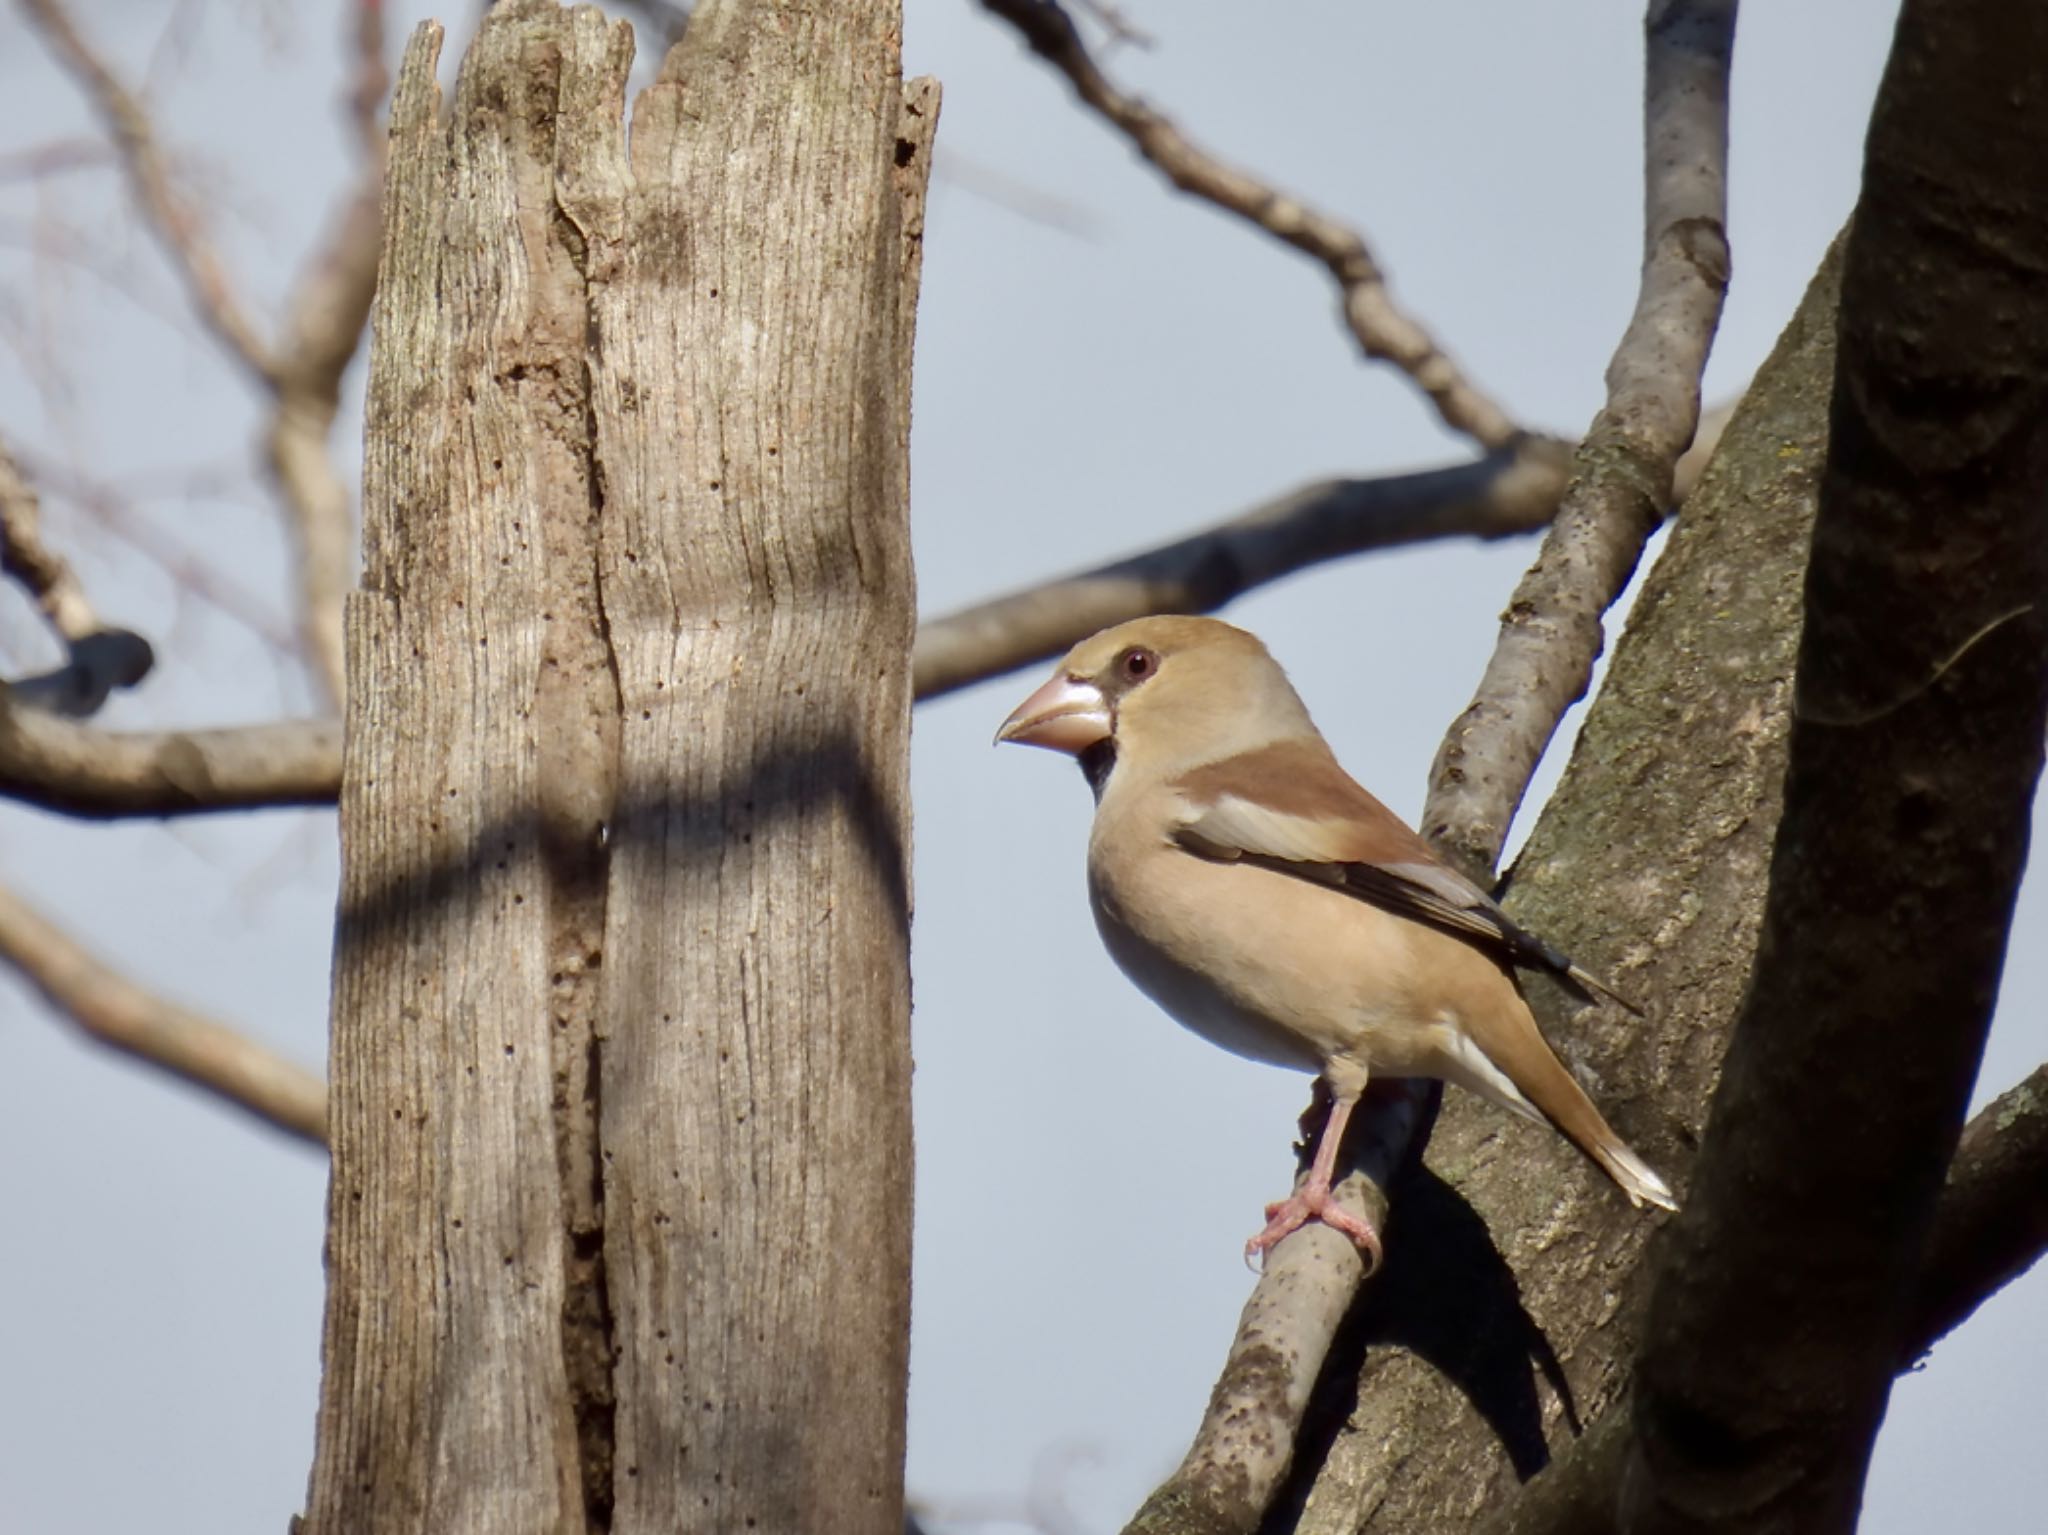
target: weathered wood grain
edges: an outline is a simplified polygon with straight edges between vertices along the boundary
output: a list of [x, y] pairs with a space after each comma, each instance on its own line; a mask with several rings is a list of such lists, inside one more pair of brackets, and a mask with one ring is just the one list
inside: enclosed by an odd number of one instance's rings
[[908, 379], [900, 194], [893, 180], [902, 107], [893, 6], [704, 5], [634, 114], [633, 196], [617, 209], [572, 196], [564, 205], [591, 242], [595, 426], [606, 477], [600, 579], [625, 713], [606, 965], [603, 1126], [610, 1295], [618, 1326], [617, 1530], [899, 1530], [909, 1251], [907, 740], [913, 615], [906, 519]]
[[342, 912], [336, 964], [329, 1309], [308, 1531], [900, 1530], [910, 1222], [907, 741], [914, 604], [906, 519], [910, 337], [935, 87], [901, 85], [894, 7], [705, 4], [624, 133], [630, 29], [544, 0], [493, 7], [441, 112], [432, 28], [414, 38], [398, 81], [366, 430], [364, 582], [350, 606]]

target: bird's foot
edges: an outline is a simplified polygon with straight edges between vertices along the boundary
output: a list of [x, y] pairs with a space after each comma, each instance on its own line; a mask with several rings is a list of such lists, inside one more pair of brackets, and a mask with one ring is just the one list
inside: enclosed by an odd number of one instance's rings
[[1328, 1186], [1309, 1181], [1287, 1199], [1266, 1206], [1267, 1225], [1245, 1245], [1246, 1263], [1256, 1268], [1271, 1248], [1313, 1218], [1350, 1239], [1360, 1249], [1368, 1275], [1379, 1269], [1383, 1256], [1380, 1237], [1370, 1222], [1350, 1213], [1337, 1203]]

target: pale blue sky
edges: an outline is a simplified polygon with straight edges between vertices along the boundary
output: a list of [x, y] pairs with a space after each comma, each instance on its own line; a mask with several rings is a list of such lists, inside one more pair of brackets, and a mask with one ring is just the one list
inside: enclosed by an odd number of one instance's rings
[[[1303, 1080], [1223, 1055], [1180, 1032], [1101, 957], [1080, 890], [1088, 795], [1072, 769], [1041, 753], [989, 751], [990, 732], [1036, 675], [985, 685], [919, 711], [916, 728], [917, 1261], [910, 1484], [943, 1502], [1060, 1503], [1076, 1531], [1109, 1532], [1186, 1446], [1247, 1288], [1240, 1243], [1285, 1178]], [[1171, 193], [998, 26], [965, 0], [911, 0], [908, 61], [946, 84], [920, 327], [912, 492], [923, 609], [933, 612], [1150, 542], [1315, 476], [1403, 469], [1461, 455], [1407, 388], [1356, 357], [1319, 271], [1233, 222]], [[0, 1296], [0, 1534], [278, 1535], [302, 1498], [311, 1442], [321, 1300], [322, 1161], [74, 1038], [8, 980], [0, 985], [0, 1205], [12, 1233]], [[1639, 6], [1526, 7], [1466, 0], [1403, 7], [1311, 0], [1258, 8], [1186, 0], [1128, 6], [1161, 45], [1110, 63], [1205, 142], [1365, 227], [1401, 298], [1524, 420], [1565, 433], [1584, 428], [1633, 293], [1638, 249]], [[137, 514], [283, 626], [289, 610], [287, 557], [248, 448], [257, 418], [245, 389], [194, 329], [160, 263], [122, 219], [112, 177], [91, 171], [33, 192], [0, 185], [0, 427], [60, 462], [152, 492]], [[0, 875], [147, 983], [320, 1063], [335, 859], [328, 814], [96, 828], [0, 808]], [[95, 0], [79, 16], [135, 72], [152, 56], [164, 131], [201, 169], [229, 260], [269, 316], [343, 173], [336, 5], [201, 4], [186, 53], [157, 47], [165, 7]], [[1230, 615], [1266, 635], [1357, 776], [1412, 815], [1438, 734], [1477, 680], [1502, 602], [1534, 545], [1440, 547], [1326, 568], [1256, 595]], [[1878, 7], [1820, 2], [1749, 10], [1737, 51], [1732, 216], [1736, 276], [1709, 380], [1716, 396], [1740, 386], [1769, 346], [1853, 197], [1863, 124], [1890, 30]], [[1985, 1532], [2033, 1530], [2048, 1499], [2048, 1463], [2032, 1453], [2048, 1289], [2038, 1275], [2004, 1295], [1895, 1393], [1864, 1527], [1883, 1535], [1956, 1519]], [[104, 611], [159, 640], [162, 669], [108, 724], [224, 723], [304, 708], [306, 689], [248, 629], [59, 501], [49, 519]], [[88, 126], [75, 96], [10, 9], [0, 12], [0, 151]], [[2033, 879], [1981, 1098], [2048, 1057], [2043, 880]], [[974, 188], [1002, 176], [1063, 202], [1083, 233], [1025, 219]], [[42, 640], [10, 592], [0, 613], [0, 674], [42, 664]], [[35, 218], [80, 226], [88, 269], [26, 250]], [[394, 5], [394, 44], [425, 5]]]

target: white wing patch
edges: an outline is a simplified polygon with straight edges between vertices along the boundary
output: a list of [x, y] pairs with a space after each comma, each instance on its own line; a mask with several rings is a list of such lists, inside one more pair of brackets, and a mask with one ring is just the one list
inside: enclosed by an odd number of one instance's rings
[[1230, 861], [1246, 858], [1289, 864], [1296, 875], [1356, 889], [1485, 938], [1500, 938], [1502, 926], [1492, 905], [1480, 891], [1452, 869], [1429, 862], [1361, 863], [1347, 853], [1345, 839], [1355, 828], [1348, 822], [1290, 814], [1243, 797], [1225, 794], [1209, 805], [1192, 808], [1179, 829], [1179, 840], [1204, 856]]
[[1247, 855], [1307, 864], [1341, 864], [1339, 848], [1347, 823], [1289, 814], [1235, 795], [1225, 795], [1191, 813], [1180, 826], [1181, 839], [1208, 856], [1232, 860]]

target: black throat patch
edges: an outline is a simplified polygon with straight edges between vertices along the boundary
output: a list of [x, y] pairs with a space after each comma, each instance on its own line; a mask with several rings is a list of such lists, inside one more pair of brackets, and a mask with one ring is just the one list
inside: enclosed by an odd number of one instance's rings
[[1116, 762], [1116, 748], [1113, 739], [1105, 738], [1090, 745], [1079, 754], [1077, 760], [1097, 802], [1101, 800], [1104, 788]]

